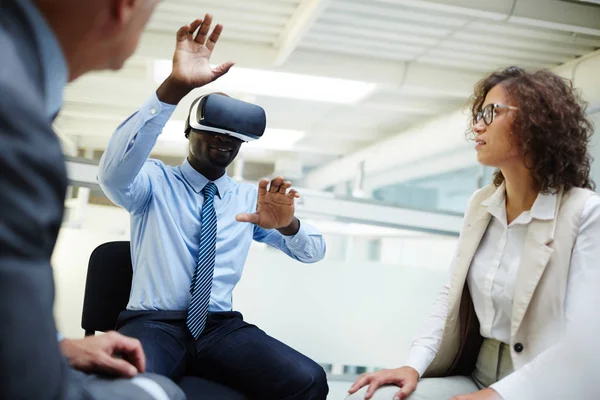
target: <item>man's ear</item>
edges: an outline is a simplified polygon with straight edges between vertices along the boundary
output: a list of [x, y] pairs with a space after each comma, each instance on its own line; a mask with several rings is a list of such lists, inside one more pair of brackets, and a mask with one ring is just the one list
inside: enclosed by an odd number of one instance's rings
[[131, 20], [134, 16], [139, 7], [145, 0], [111, 0], [112, 5], [112, 15], [115, 22], [122, 26], [128, 25]]

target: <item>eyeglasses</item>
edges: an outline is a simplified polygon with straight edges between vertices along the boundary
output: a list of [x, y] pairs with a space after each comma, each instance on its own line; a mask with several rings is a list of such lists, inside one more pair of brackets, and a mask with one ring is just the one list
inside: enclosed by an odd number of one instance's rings
[[482, 118], [486, 125], [490, 125], [493, 121], [495, 113], [497, 108], [503, 109], [514, 110], [518, 110], [518, 108], [513, 106], [504, 105], [504, 104], [493, 103], [487, 105], [480, 110], [475, 116], [474, 121], [474, 125], [477, 125]]

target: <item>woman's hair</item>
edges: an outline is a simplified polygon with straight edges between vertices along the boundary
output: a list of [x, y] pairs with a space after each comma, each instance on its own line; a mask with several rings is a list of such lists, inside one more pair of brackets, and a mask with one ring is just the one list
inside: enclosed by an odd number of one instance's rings
[[[517, 107], [512, 126], [512, 132], [525, 156], [525, 160], [532, 165], [527, 165], [539, 190], [543, 193], [554, 193], [562, 187], [566, 190], [575, 187], [594, 189], [595, 185], [590, 176], [590, 166], [592, 159], [588, 152], [588, 144], [593, 133], [593, 126], [585, 115], [587, 105], [573, 88], [572, 82], [546, 70], [529, 73], [517, 67], [511, 67], [493, 73], [476, 84], [472, 98], [471, 119], [468, 134], [473, 135], [472, 129], [476, 114], [481, 110], [488, 92], [500, 83], [508, 93], [509, 105]], [[498, 187], [504, 180], [501, 170], [497, 170], [494, 174], [493, 183]]]

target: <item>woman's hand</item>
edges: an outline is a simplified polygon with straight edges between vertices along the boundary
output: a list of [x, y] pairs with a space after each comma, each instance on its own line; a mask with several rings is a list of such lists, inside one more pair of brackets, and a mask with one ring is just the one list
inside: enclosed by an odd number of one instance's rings
[[490, 388], [485, 389], [481, 390], [469, 394], [463, 395], [454, 396], [451, 400], [502, 400], [496, 391]]
[[406, 366], [397, 369], [383, 370], [373, 373], [366, 373], [361, 375], [349, 390], [350, 395], [356, 392], [361, 388], [369, 384], [369, 386], [364, 399], [371, 399], [376, 390], [383, 385], [392, 384], [400, 387], [401, 389], [394, 395], [394, 400], [402, 400], [407, 398], [416, 388], [419, 377], [419, 373], [411, 367]]

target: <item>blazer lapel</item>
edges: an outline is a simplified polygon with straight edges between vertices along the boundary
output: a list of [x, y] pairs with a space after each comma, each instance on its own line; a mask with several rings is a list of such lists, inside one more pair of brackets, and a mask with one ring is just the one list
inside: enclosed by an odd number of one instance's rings
[[491, 219], [491, 215], [488, 211], [486, 206], [480, 204], [474, 211], [472, 217], [470, 217], [463, 231], [453, 270], [451, 281], [449, 297], [451, 307], [458, 307], [472, 260]]
[[555, 225], [559, 208], [561, 203], [562, 190], [557, 195], [554, 217], [552, 220], [540, 220], [536, 219], [532, 220], [529, 226], [523, 249], [521, 260], [517, 274], [513, 298], [513, 302], [511, 328], [511, 335], [513, 338], [520, 326], [537, 286], [554, 251], [551, 246], [554, 236]]

